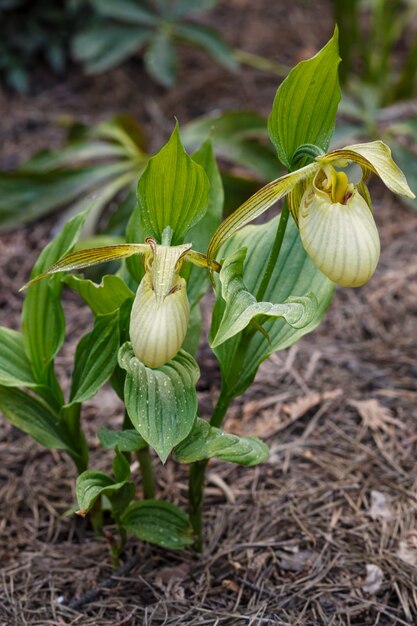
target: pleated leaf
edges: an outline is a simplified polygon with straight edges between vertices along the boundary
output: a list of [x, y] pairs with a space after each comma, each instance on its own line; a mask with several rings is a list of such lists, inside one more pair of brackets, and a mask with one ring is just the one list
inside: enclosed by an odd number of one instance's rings
[[119, 345], [119, 314], [117, 310], [105, 315], [99, 315], [96, 319], [93, 330], [82, 338], [77, 347], [73, 372], [70, 399], [70, 403], [83, 402], [94, 396], [98, 390], [110, 377], [117, 364], [117, 356]]
[[142, 540], [164, 547], [172, 549], [180, 549], [192, 544], [194, 540], [192, 528], [188, 516], [176, 506], [167, 502], [155, 500], [144, 501], [132, 503], [125, 512], [121, 519], [121, 523], [125, 530]]
[[[31, 362], [34, 376], [37, 382], [44, 382], [49, 365], [62, 345], [65, 337], [65, 319], [60, 300], [62, 286], [59, 275], [32, 285], [28, 289], [23, 306], [22, 317], [22, 331], [25, 350]], [[43, 273], [60, 258], [66, 254], [75, 244], [88, 213], [84, 212], [69, 220], [57, 237], [43, 249], [32, 271], [31, 278], [33, 279]]]
[[336, 28], [332, 39], [312, 58], [301, 62], [292, 70], [278, 88], [275, 98], [272, 111], [268, 121], [268, 127], [271, 140], [277, 151], [279, 159], [290, 170], [294, 153], [301, 144], [315, 144], [326, 151], [330, 142], [334, 127], [337, 108], [341, 96], [338, 77], [338, 67], [340, 60], [338, 53], [338, 32]]
[[[317, 300], [317, 307], [313, 316], [309, 323], [301, 328], [295, 328], [286, 323], [284, 319], [267, 320], [263, 325], [267, 336], [257, 332], [253, 334], [243, 359], [235, 363], [241, 340], [246, 341], [243, 331], [213, 349], [220, 363], [224, 385], [227, 390], [232, 396], [239, 395], [251, 384], [261, 363], [273, 352], [287, 348], [318, 325], [330, 303], [334, 287], [333, 283], [317, 269], [303, 248], [296, 225], [290, 219], [277, 264], [264, 297], [268, 303], [283, 303], [289, 298], [304, 298], [312, 292]], [[248, 226], [237, 234], [222, 248], [221, 255], [227, 257], [243, 247], [248, 249], [243, 271], [244, 280], [248, 293], [255, 294], [259, 286], [260, 278], [265, 268], [274, 239], [277, 226], [278, 217], [260, 226]], [[221, 286], [219, 280], [210, 334], [212, 341], [217, 333], [223, 318], [226, 305], [221, 294]]]
[[[76, 495], [79, 509], [77, 515], [85, 516], [91, 510], [98, 498], [105, 495], [111, 502], [120, 495], [123, 503], [127, 506], [128, 502], [133, 498], [135, 491], [134, 484], [128, 482], [130, 475], [129, 461], [118, 451], [116, 451], [116, 456], [113, 462], [113, 471], [115, 479], [103, 472], [94, 470], [88, 470], [79, 475], [76, 482]], [[118, 501], [117, 508], [124, 509]]]
[[291, 326], [296, 329], [301, 329], [311, 323], [317, 313], [317, 301], [313, 293], [298, 297], [289, 297], [281, 304], [275, 304], [271, 302], [257, 302], [256, 298], [247, 290], [243, 278], [243, 267], [247, 249], [240, 249], [224, 261], [220, 276], [223, 298], [226, 303], [224, 314], [216, 335], [211, 345], [216, 347], [246, 328], [255, 317], [261, 316], [260, 323], [271, 321], [275, 318], [282, 318]]
[[268, 458], [268, 446], [256, 437], [241, 437], [224, 432], [218, 428], [213, 427], [206, 421], [198, 418], [189, 436], [175, 448], [174, 455], [176, 460], [181, 463], [189, 463], [212, 458], [216, 458], [246, 466], [253, 466], [263, 462]]
[[73, 458], [79, 459], [78, 453], [72, 445], [69, 437], [63, 426], [59, 420], [59, 415], [48, 405], [41, 399], [15, 388], [0, 386], [0, 410], [6, 419], [16, 427], [29, 435], [43, 446], [49, 448], [67, 451]]
[[133, 425], [146, 442], [155, 449], [161, 459], [164, 463], [173, 447], [182, 441], [190, 432], [196, 417], [197, 407], [197, 398], [195, 386], [199, 376], [199, 370], [196, 362], [190, 355], [183, 351], [179, 352], [176, 357], [164, 365], [154, 369], [147, 367], [135, 357], [129, 341], [121, 346], [119, 353], [119, 366], [126, 371], [124, 397], [126, 408]]
[[168, 142], [150, 161], [138, 184], [138, 198], [146, 234], [153, 237], [160, 243], [163, 230], [169, 225], [174, 231], [172, 246], [183, 242], [184, 236], [188, 230], [202, 218], [207, 208], [209, 184], [207, 176], [203, 168], [191, 159], [184, 150], [179, 137], [178, 127], [176, 127]]
[[36, 387], [37, 384], [33, 377], [31, 366], [24, 349], [22, 334], [18, 332], [4, 327], [0, 327], [0, 384], [9, 387]]

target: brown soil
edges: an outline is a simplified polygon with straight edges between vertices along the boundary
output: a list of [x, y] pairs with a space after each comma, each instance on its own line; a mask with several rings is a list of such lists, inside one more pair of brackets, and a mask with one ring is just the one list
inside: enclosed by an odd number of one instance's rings
[[[209, 466], [205, 519], [206, 546], [203, 555], [171, 552], [130, 540], [120, 570], [112, 577], [106, 542], [93, 536], [85, 521], [64, 514], [74, 501], [74, 469], [61, 453], [47, 451], [4, 421], [0, 422], [0, 561], [1, 565], [0, 626], [87, 626], [182, 625], [272, 626], [413, 625], [417, 618], [417, 501], [416, 408], [417, 218], [376, 184], [374, 198], [383, 251], [378, 271], [370, 283], [358, 290], [337, 290], [331, 309], [319, 329], [288, 350], [273, 356], [261, 369], [251, 390], [230, 409], [227, 426], [231, 432], [253, 433], [266, 439], [272, 449], [269, 461], [251, 470], [213, 461]], [[52, 84], [46, 77], [31, 98], [0, 94], [0, 104], [7, 115], [0, 117], [1, 165], [10, 167], [39, 147], [59, 145], [62, 135], [53, 124], [58, 116], [70, 114], [92, 123], [120, 111], [130, 111], [143, 123], [154, 149], [170, 132], [174, 114], [182, 121], [212, 110], [247, 107], [269, 112], [277, 79], [246, 68], [241, 75], [231, 77], [201, 55], [184, 50], [182, 80], [169, 94], [151, 83], [136, 60], [108, 75], [87, 79], [75, 73], [66, 82]], [[209, 18], [234, 45], [290, 65], [317, 49], [331, 34], [332, 20], [326, 2], [229, 0], [221, 3]], [[54, 217], [2, 237], [0, 275], [0, 323], [17, 329], [22, 299], [17, 292], [56, 221]], [[100, 426], [120, 423], [122, 410], [110, 389], [105, 389], [84, 407], [83, 419], [89, 437], [92, 467], [109, 470], [112, 456], [101, 449], [95, 434]], [[57, 360], [64, 385], [68, 378], [75, 341], [90, 325], [89, 314], [69, 292], [65, 297], [69, 341]], [[187, 470], [169, 461], [164, 468], [155, 460], [159, 496], [186, 507]], [[218, 391], [218, 378], [207, 350], [202, 350], [201, 408], [207, 416]]]

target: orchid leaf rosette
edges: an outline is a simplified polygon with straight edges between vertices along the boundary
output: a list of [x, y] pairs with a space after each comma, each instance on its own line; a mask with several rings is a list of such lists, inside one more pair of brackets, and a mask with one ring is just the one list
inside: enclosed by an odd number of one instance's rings
[[[411, 198], [415, 197], [408, 185], [404, 175], [392, 158], [390, 149], [381, 140], [369, 143], [357, 144], [316, 156], [313, 162], [268, 184], [246, 202], [222, 224], [213, 237], [208, 250], [209, 264], [223, 243], [238, 230], [259, 216], [282, 197], [288, 196], [289, 209], [298, 227], [302, 244], [316, 266], [330, 279], [337, 284], [348, 287], [357, 287], [367, 282], [375, 271], [380, 255], [380, 242], [373, 215], [370, 195], [365, 184], [371, 173], [376, 174], [392, 192]], [[362, 169], [362, 180], [356, 185], [350, 181], [347, 174], [342, 169], [351, 163], [357, 163]], [[302, 146], [297, 154], [304, 154], [316, 146]]]

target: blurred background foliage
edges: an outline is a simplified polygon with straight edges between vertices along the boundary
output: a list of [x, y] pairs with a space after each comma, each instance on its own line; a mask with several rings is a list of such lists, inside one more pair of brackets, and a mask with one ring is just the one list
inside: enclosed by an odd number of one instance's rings
[[[218, 4], [217, 0], [15, 0], [0, 0], [0, 80], [11, 89], [30, 93], [32, 72], [47, 63], [55, 72], [82, 71], [88, 74], [106, 72], [131, 58], [140, 58], [146, 70], [155, 81], [166, 88], [173, 86], [178, 74], [177, 44], [191, 44], [200, 48], [228, 71], [240, 71], [239, 61], [265, 71], [285, 74], [285, 70], [269, 59], [233, 49], [217, 31], [204, 23], [205, 15]], [[381, 138], [391, 146], [396, 160], [404, 171], [413, 189], [417, 190], [417, 0], [327, 0], [339, 27], [342, 83], [344, 94], [334, 142], [339, 145]], [[124, 231], [126, 220], [135, 202], [135, 185], [149, 158], [149, 151], [139, 121], [121, 111], [119, 115], [91, 127], [72, 119], [65, 145], [60, 149], [39, 152], [13, 171], [0, 172], [0, 228], [13, 228], [65, 207], [72, 213], [82, 209], [92, 195], [100, 195], [89, 224], [90, 233], [97, 231], [115, 235]], [[220, 162], [226, 199], [225, 213], [232, 211], [264, 182], [280, 176], [267, 136], [266, 121], [259, 113], [248, 111], [229, 111], [198, 119], [181, 128], [182, 138], [188, 150], [196, 150], [210, 136]], [[415, 209], [417, 201], [405, 200]]]

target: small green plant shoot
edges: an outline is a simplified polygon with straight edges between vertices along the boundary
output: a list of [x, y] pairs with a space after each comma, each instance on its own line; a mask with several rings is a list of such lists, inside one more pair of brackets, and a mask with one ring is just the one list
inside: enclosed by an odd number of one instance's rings
[[[204, 474], [211, 457], [252, 467], [268, 458], [268, 445], [254, 437], [239, 437], [222, 429], [229, 405], [251, 385], [261, 363], [273, 353], [286, 348], [317, 327], [331, 301], [335, 284], [357, 288], [371, 279], [379, 260], [380, 244], [366, 182], [375, 173], [392, 192], [414, 198], [404, 176], [391, 157], [390, 149], [380, 140], [332, 150], [330, 146], [339, 99], [337, 32], [316, 56], [297, 65], [278, 88], [269, 119], [269, 135], [286, 174], [265, 185], [222, 222], [223, 189], [210, 141], [205, 141], [191, 158], [184, 150], [177, 125], [166, 145], [149, 161], [138, 181], [136, 207], [131, 214], [124, 241], [101, 247], [79, 249], [77, 241], [89, 210], [73, 216], [54, 240], [41, 253], [26, 287], [21, 333], [0, 327], [0, 408], [7, 419], [42, 444], [69, 453], [78, 471], [76, 490], [78, 515], [89, 515], [97, 533], [102, 529], [104, 509], [110, 510], [118, 534], [109, 544], [116, 564], [129, 534], [167, 548], [203, 547]], [[104, 448], [114, 452], [112, 474], [88, 467], [88, 449], [82, 426], [82, 403], [94, 396], [108, 380], [125, 405], [123, 428], [101, 429], [97, 434]], [[64, 284], [75, 290], [94, 313], [93, 329], [81, 339], [76, 349], [69, 396], [65, 398], [57, 378], [54, 360], [66, 337], [61, 295]], [[210, 420], [199, 416], [196, 386], [200, 374], [195, 355], [200, 339], [201, 324], [199, 301], [213, 285], [215, 298], [209, 340], [221, 371], [221, 387]], [[158, 498], [152, 472], [152, 450], [164, 464], [170, 454], [177, 463], [190, 465], [188, 512]], [[121, 261], [116, 275], [104, 275], [99, 285], [72, 272], [107, 261]], [[265, 223], [249, 224], [282, 198], [284, 207]], [[136, 454], [141, 474], [141, 500], [131, 470], [131, 455]], [[357, 164], [363, 175], [355, 181], [348, 164]]]

